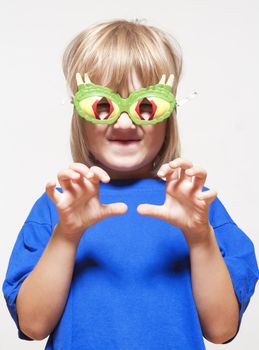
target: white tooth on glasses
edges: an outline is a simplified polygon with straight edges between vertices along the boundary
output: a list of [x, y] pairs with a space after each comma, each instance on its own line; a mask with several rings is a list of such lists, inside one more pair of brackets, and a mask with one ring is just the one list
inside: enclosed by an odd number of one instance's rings
[[83, 80], [80, 73], [76, 73], [76, 77], [77, 85], [78, 86], [82, 84], [84, 84]]
[[163, 74], [158, 84], [165, 84], [166, 76], [167, 75]]
[[166, 85], [168, 85], [172, 87], [173, 85], [174, 79], [174, 75], [172, 74], [171, 73], [167, 81]]
[[86, 72], [84, 76], [85, 84], [87, 84], [92, 83], [87, 73]]

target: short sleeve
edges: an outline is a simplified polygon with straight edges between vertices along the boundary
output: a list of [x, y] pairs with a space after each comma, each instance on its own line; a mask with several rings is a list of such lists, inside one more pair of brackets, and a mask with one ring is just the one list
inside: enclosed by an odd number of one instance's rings
[[34, 204], [30, 212], [19, 233], [11, 254], [5, 279], [2, 287], [7, 306], [12, 317], [15, 322], [18, 329], [18, 334], [19, 338], [27, 340], [32, 340], [20, 331], [16, 308], [16, 300], [21, 284], [33, 269], [41, 256], [47, 244], [52, 232], [52, 227], [48, 196], [44, 193]]
[[[259, 278], [258, 269], [254, 246], [251, 240], [242, 229], [238, 227], [229, 214], [224, 206], [218, 198], [217, 198], [211, 203], [209, 211], [210, 222], [214, 230], [217, 242], [231, 277], [235, 293], [239, 303], [240, 309], [238, 331], [240, 327], [242, 317], [250, 301], [250, 299], [254, 292], [256, 284]], [[235, 338], [231, 338], [228, 342], [232, 341]]]

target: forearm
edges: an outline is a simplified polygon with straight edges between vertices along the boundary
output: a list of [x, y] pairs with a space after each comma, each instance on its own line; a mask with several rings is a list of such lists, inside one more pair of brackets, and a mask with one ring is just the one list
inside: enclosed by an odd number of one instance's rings
[[42, 339], [49, 335], [59, 320], [63, 311], [67, 298], [70, 287], [74, 266], [77, 247], [78, 243], [69, 241], [63, 238], [58, 224], [54, 230], [52, 235], [40, 259], [34, 269], [24, 281], [18, 294], [17, 301], [17, 310], [20, 328], [28, 336], [34, 339]]
[[191, 273], [193, 292], [203, 332], [204, 336], [209, 340], [216, 343], [222, 343], [235, 335], [238, 327], [239, 311], [239, 307], [229, 272], [217, 244], [213, 229], [210, 225], [210, 231], [207, 239], [203, 242], [189, 247], [190, 251]]

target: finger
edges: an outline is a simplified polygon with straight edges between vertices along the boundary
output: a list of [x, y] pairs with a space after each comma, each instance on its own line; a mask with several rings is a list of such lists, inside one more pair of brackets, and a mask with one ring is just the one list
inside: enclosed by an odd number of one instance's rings
[[176, 169], [171, 169], [173, 168], [169, 166], [169, 163], [164, 163], [160, 168], [157, 173], [158, 176], [162, 178], [162, 179], [166, 181], [176, 179], [178, 179], [178, 170]]
[[[86, 165], [82, 163], [79, 163], [75, 162], [70, 165], [69, 168], [77, 172], [80, 176], [76, 182], [78, 183], [73, 185], [78, 189], [81, 188], [87, 188], [89, 184], [89, 182], [90, 178], [94, 178], [93, 174], [94, 175]], [[93, 180], [92, 183], [97, 182]]]
[[49, 181], [48, 181], [45, 187], [46, 192], [49, 197], [55, 204], [59, 201], [61, 196], [60, 192], [56, 190], [56, 182], [53, 180]]
[[[105, 182], [110, 178], [108, 174], [105, 170], [100, 167], [96, 166], [91, 166], [93, 167], [89, 168], [84, 164], [80, 163], [72, 163], [70, 166], [70, 168], [78, 172], [82, 176], [90, 179], [92, 177], [92, 173], [100, 175], [100, 180], [104, 181]], [[93, 169], [97, 171], [92, 171]]]
[[196, 189], [202, 189], [207, 177], [207, 173], [206, 170], [200, 167], [195, 166], [191, 168], [185, 170], [185, 174], [186, 173], [192, 178], [193, 186]]
[[58, 180], [63, 190], [69, 189], [70, 191], [72, 188], [71, 180], [77, 180], [80, 178], [80, 174], [79, 174], [71, 169], [64, 169], [59, 172], [57, 176], [58, 178]]
[[86, 176], [87, 172], [88, 174], [89, 168], [89, 167], [82, 163], [77, 162], [73, 162], [75, 163], [70, 164], [69, 168], [79, 173], [80, 173], [81, 176]]
[[137, 208], [138, 213], [142, 215], [150, 216], [163, 219], [164, 217], [164, 211], [163, 206], [159, 205], [145, 204], [140, 204]]
[[110, 180], [110, 176], [109, 175], [105, 170], [100, 167], [96, 166], [93, 166], [89, 169], [91, 170], [95, 172], [95, 173], [100, 175], [100, 180], [101, 178], [104, 182], [107, 178], [108, 179]]
[[117, 202], [117, 203], [106, 204], [102, 204], [101, 209], [101, 214], [102, 218], [106, 218], [111, 216], [120, 215], [126, 213], [128, 209], [128, 207], [125, 203], [121, 202]]
[[181, 158], [177, 158], [169, 162], [169, 164], [172, 168], [179, 167], [179, 166], [185, 168], [185, 169], [193, 166], [192, 162], [188, 160]]
[[191, 182], [192, 178], [187, 174], [186, 175], [185, 170], [191, 168], [193, 165], [191, 161], [185, 160], [181, 158], [177, 158], [172, 161], [169, 162], [170, 167], [171, 167], [174, 169], [179, 168], [180, 170], [179, 175], [179, 179], [182, 180], [187, 180]]
[[182, 182], [183, 180], [187, 181], [192, 182], [192, 176], [189, 176], [186, 172], [185, 174], [186, 169], [184, 169], [180, 168], [179, 171], [179, 178]]
[[203, 200], [208, 204], [209, 204], [214, 201], [217, 196], [217, 192], [213, 190], [206, 190], [208, 191], [201, 192], [197, 197], [199, 200]]
[[101, 168], [97, 166], [92, 166], [89, 170], [89, 171], [86, 176], [87, 179], [91, 180], [91, 182], [95, 183], [99, 183], [99, 181], [105, 182], [109, 182], [110, 180], [110, 178], [108, 174]]

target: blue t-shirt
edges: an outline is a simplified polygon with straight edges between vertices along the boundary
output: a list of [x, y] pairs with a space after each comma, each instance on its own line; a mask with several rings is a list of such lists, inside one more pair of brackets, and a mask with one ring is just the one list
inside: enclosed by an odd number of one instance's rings
[[[189, 252], [185, 239], [180, 229], [161, 219], [140, 215], [135, 208], [142, 203], [163, 205], [165, 197], [165, 181], [158, 179], [111, 180], [108, 184], [100, 183], [100, 201], [105, 204], [116, 202], [125, 202], [128, 206], [128, 211], [124, 214], [107, 218], [89, 228], [83, 236], [79, 244], [71, 287], [63, 314], [53, 333], [48, 337], [46, 350], [167, 350], [196, 350], [205, 349], [201, 327], [192, 291]], [[45, 192], [34, 204], [19, 234], [10, 258], [7, 274], [3, 286], [3, 290], [9, 310], [18, 327], [20, 339], [29, 339], [19, 329], [15, 301], [22, 282], [34, 267], [42, 254], [58, 220], [57, 209]], [[253, 245], [251, 241], [232, 219], [221, 202], [217, 197], [209, 206], [209, 219], [214, 230], [219, 247], [229, 271], [240, 306], [240, 321], [254, 291], [258, 276], [258, 269]], [[203, 191], [209, 189], [204, 186]]]

